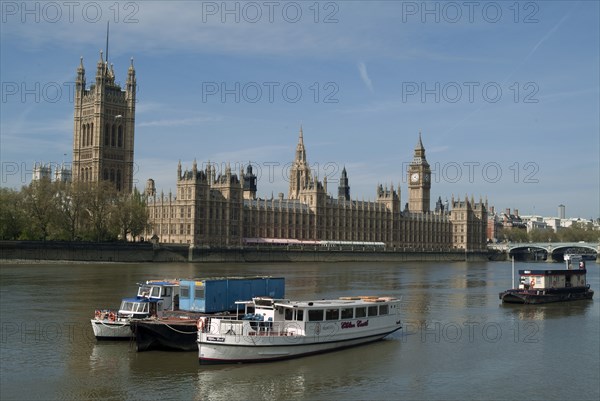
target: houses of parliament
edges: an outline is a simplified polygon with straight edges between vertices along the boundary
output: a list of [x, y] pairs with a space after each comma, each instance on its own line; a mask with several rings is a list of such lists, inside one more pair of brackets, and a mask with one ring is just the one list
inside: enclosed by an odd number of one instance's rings
[[[402, 208], [400, 188], [377, 186], [374, 201], [355, 200], [351, 198], [348, 174], [344, 167], [335, 196], [330, 194], [326, 176], [321, 182], [309, 167], [302, 128], [300, 128], [294, 159], [289, 172], [289, 187], [287, 197], [265, 199], [258, 196], [257, 178], [250, 165], [236, 173], [228, 167], [218, 173], [214, 164], [208, 163], [200, 170], [195, 160], [191, 169], [183, 171], [180, 162], [176, 171], [177, 185], [176, 194], [158, 194], [153, 179], [147, 179], [145, 191], [150, 223], [143, 237], [163, 243], [189, 244], [198, 247], [242, 247], [259, 242], [283, 243], [287, 240], [302, 243], [357, 243], [382, 244], [387, 250], [438, 251], [463, 249], [467, 251], [482, 251], [486, 248], [487, 203], [473, 198], [453, 199], [444, 205], [439, 198], [434, 209], [430, 210], [431, 169], [427, 161], [420, 133], [408, 171], [408, 199]], [[72, 180], [97, 182], [103, 180], [113, 182], [117, 190], [131, 192], [133, 180], [136, 76], [132, 61], [128, 71], [125, 90], [116, 84], [114, 69], [103, 56], [101, 51], [96, 71], [96, 82], [87, 89], [83, 59], [77, 69], [75, 102]]]

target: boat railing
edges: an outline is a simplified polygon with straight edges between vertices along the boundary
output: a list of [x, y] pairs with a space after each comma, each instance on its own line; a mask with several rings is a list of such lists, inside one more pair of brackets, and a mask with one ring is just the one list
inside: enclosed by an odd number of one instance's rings
[[94, 316], [96, 320], [113, 322], [120, 318], [118, 311], [116, 311], [108, 309], [96, 309], [95, 312]]
[[298, 335], [302, 329], [304, 323], [292, 321], [276, 321], [252, 319], [238, 319], [225, 317], [223, 318], [214, 318], [207, 321], [206, 325], [202, 330], [202, 332], [215, 335], [234, 336], [291, 336]]

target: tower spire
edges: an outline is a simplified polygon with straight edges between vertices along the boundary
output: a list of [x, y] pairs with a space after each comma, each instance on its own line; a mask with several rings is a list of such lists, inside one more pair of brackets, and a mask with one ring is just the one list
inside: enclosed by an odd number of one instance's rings
[[422, 134], [420, 129], [419, 132], [418, 142], [416, 146], [415, 150], [420, 150], [424, 151], [424, 147], [422, 141]]
[[306, 162], [306, 153], [304, 144], [303, 139], [303, 129], [301, 124], [299, 134], [299, 138], [296, 150], [296, 161]]
[[109, 45], [109, 21], [107, 21], [107, 26], [106, 43], [106, 62], [108, 65], [109, 57], [109, 51], [108, 53]]

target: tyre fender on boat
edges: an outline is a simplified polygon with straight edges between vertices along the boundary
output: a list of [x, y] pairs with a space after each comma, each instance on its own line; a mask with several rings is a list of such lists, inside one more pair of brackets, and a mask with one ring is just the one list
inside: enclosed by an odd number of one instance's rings
[[116, 316], [114, 312], [110, 312], [108, 316], [109, 321], [114, 322], [116, 320]]
[[533, 287], [534, 287], [535, 283], [535, 278], [532, 278], [530, 282], [530, 286]]

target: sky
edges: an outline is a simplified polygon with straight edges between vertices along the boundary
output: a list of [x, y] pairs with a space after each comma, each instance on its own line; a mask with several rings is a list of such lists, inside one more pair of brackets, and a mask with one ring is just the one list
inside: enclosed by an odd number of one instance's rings
[[132, 56], [138, 83], [135, 136], [135, 186], [143, 188], [147, 179], [154, 178], [158, 191], [175, 192], [177, 163], [189, 169], [195, 158], [201, 168], [209, 161], [223, 169], [228, 162], [235, 172], [250, 162], [258, 176], [258, 197], [269, 198], [288, 191], [287, 174], [302, 125], [308, 161], [321, 181], [327, 176], [329, 193], [337, 197], [337, 181], [343, 167], [347, 169], [352, 199], [375, 200], [377, 185], [400, 187], [402, 204], [408, 201], [407, 172], [420, 131], [432, 174], [431, 200], [470, 197], [486, 199], [497, 210], [518, 209], [521, 215], [557, 216], [557, 205], [565, 204], [567, 217], [600, 218], [600, 2], [592, 1], [401, 2], [397, 1], [268, 1], [242, 2], [230, 1], [38, 2], [2, 1], [1, 6], [0, 64], [2, 91], [0, 122], [1, 186], [17, 188], [30, 182], [34, 163], [71, 163], [73, 135], [73, 84], [81, 56], [91, 85], [101, 50], [106, 48], [106, 29], [110, 20], [109, 62], [114, 64], [117, 82], [124, 83]]

